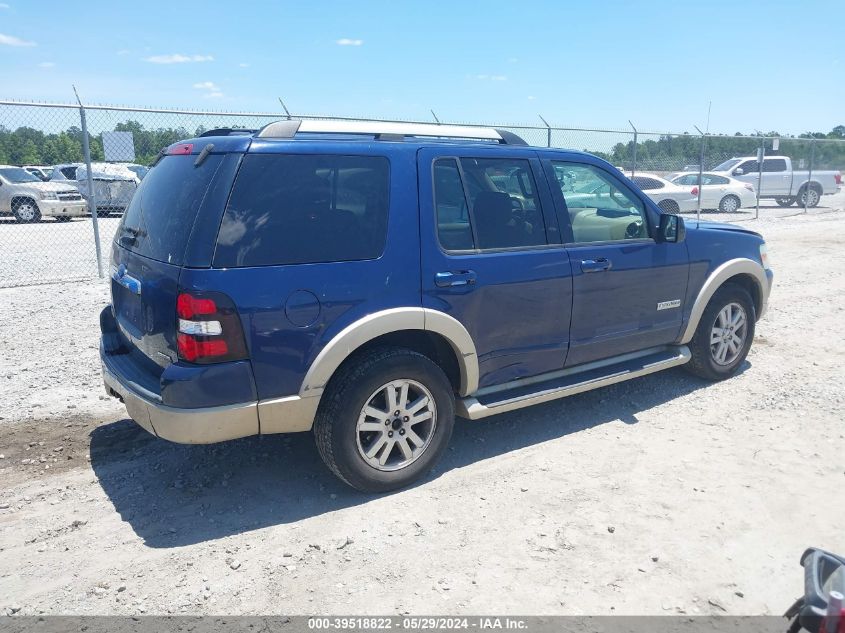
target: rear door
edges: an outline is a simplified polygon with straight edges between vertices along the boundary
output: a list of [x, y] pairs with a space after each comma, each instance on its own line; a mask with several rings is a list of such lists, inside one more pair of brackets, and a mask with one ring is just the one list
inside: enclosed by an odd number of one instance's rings
[[572, 280], [568, 256], [560, 241], [549, 190], [535, 152], [527, 149], [476, 148], [459, 150], [448, 146], [419, 150], [420, 232], [423, 306], [449, 314], [462, 323], [472, 336], [478, 354], [481, 388], [562, 368], [568, 347]]
[[[196, 155], [166, 155], [150, 172], [138, 189], [123, 217], [116, 234], [112, 252], [111, 273], [112, 304], [119, 328], [124, 338], [157, 364], [164, 368], [176, 360], [175, 326], [176, 302], [180, 275], [192, 230], [213, 180], [223, 164], [228, 163], [229, 184], [237, 156], [210, 155], [199, 166], [195, 165]], [[218, 201], [217, 222], [222, 214], [222, 204]]]
[[[571, 183], [553, 190], [572, 265], [573, 300], [569, 350], [566, 365], [571, 366], [671, 343], [677, 338], [682, 324], [683, 302], [686, 295], [688, 271], [688, 256], [685, 244], [657, 243], [652, 236], [659, 217], [618, 175], [618, 170], [575, 157], [568, 161], [550, 157], [543, 162], [548, 174], [563, 172], [571, 174]], [[609, 194], [593, 194], [589, 192], [609, 190]]]

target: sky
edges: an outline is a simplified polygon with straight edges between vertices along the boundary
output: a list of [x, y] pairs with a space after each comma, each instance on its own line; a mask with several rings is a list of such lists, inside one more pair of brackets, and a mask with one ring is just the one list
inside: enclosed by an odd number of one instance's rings
[[842, 0], [627, 1], [552, 0], [547, 2], [462, 0], [321, 2], [183, 0], [130, 2], [100, 1], [7, 0], [0, 3], [0, 99], [72, 102], [72, 84], [88, 103], [238, 111], [278, 112], [280, 96], [292, 113], [432, 120], [431, 109], [442, 121], [541, 125], [539, 114], [556, 126], [628, 129], [629, 119], [641, 130], [692, 132], [707, 125], [708, 104], [712, 101], [709, 131], [727, 133], [827, 131], [845, 122], [845, 4]]

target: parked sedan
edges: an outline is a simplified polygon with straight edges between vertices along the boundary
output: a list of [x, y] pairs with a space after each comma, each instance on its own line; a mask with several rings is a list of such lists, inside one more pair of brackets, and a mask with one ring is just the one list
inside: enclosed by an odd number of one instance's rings
[[692, 188], [679, 186], [657, 175], [645, 173], [637, 173], [631, 180], [665, 212], [672, 214], [676, 214], [680, 212], [694, 212], [697, 208], [697, 191], [693, 193]]
[[[737, 212], [740, 208], [755, 206], [756, 202], [756, 193], [752, 184], [743, 182], [731, 177], [706, 172], [701, 175], [701, 205], [703, 209], [717, 209], [721, 212], [726, 213]], [[698, 186], [699, 174], [695, 172], [683, 172], [672, 177], [671, 181], [675, 184], [681, 186]], [[696, 189], [695, 193], [696, 197], [698, 193]]]

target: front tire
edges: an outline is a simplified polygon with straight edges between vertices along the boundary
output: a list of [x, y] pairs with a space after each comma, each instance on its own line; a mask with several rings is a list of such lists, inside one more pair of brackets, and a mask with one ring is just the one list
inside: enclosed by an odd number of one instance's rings
[[735, 375], [747, 356], [754, 337], [756, 317], [754, 305], [749, 293], [743, 287], [733, 284], [726, 284], [717, 290], [705, 309], [689, 347], [692, 357], [685, 367], [691, 374], [712, 381], [724, 380]]
[[365, 353], [345, 367], [330, 382], [323, 396], [314, 424], [314, 432], [319, 453], [332, 472], [350, 486], [364, 492], [384, 492], [403, 487], [422, 477], [437, 463], [449, 442], [454, 424], [454, 396], [451, 384], [441, 368], [425, 356], [409, 349], [397, 348], [381, 348]]
[[27, 198], [15, 200], [12, 206], [12, 212], [18, 223], [36, 223], [40, 221], [42, 216], [40, 210], [35, 202], [30, 199]]
[[732, 213], [736, 212], [740, 209], [741, 205], [740, 199], [733, 195], [725, 195], [721, 200], [719, 204], [719, 211], [723, 213]]

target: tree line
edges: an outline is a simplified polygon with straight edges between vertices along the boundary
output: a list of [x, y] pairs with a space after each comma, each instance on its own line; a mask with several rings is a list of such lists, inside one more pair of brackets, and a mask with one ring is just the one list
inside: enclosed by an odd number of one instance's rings
[[[805, 169], [810, 165], [811, 151], [814, 169], [834, 169], [845, 170], [845, 125], [839, 125], [827, 133], [807, 133], [796, 136], [783, 136], [774, 130], [761, 136], [778, 137], [780, 147], [773, 151], [771, 138], [764, 141], [767, 155], [777, 154], [789, 156], [797, 168], [803, 159]], [[640, 141], [636, 145], [636, 166], [638, 170], [680, 170], [686, 165], [698, 165], [701, 157], [702, 138], [697, 135], [686, 134], [682, 135], [665, 135]], [[760, 139], [750, 138], [738, 132], [734, 135], [718, 135], [706, 136], [703, 169], [711, 169], [730, 157], [755, 156], [760, 146]], [[616, 165], [630, 168], [633, 163], [635, 146], [633, 140], [626, 143], [617, 143], [609, 153], [593, 152]], [[811, 150], [810, 139], [842, 141], [838, 142], [815, 142]]]
[[[47, 133], [25, 125], [12, 131], [0, 125], [0, 164], [27, 165], [52, 165], [67, 162], [83, 162], [82, 130], [75, 126], [56, 133]], [[641, 170], [680, 170], [686, 165], [697, 165], [700, 159], [701, 139], [698, 135], [686, 134], [682, 135], [664, 135], [637, 141], [636, 146], [636, 169]], [[797, 165], [802, 158], [809, 166], [810, 152], [809, 139], [830, 139], [843, 141], [839, 143], [815, 142], [813, 161], [815, 169], [845, 169], [845, 125], [839, 125], [827, 133], [806, 133], [796, 137], [782, 136], [776, 132], [768, 132], [765, 136], [780, 137], [780, 147], [777, 152], [791, 157]], [[115, 125], [114, 131], [132, 132], [137, 163], [150, 164], [162, 148], [183, 139], [202, 134], [207, 128], [199, 127], [192, 131], [182, 127], [147, 129], [139, 122], [131, 120]], [[733, 136], [725, 135], [708, 136], [706, 141], [704, 168], [708, 170], [731, 156], [755, 155], [760, 141], [737, 134]], [[626, 143], [617, 143], [610, 152], [601, 152], [588, 147], [582, 149], [600, 156], [615, 165], [630, 168], [633, 163], [635, 144], [632, 140]], [[104, 161], [102, 141], [99, 136], [89, 135], [92, 161]], [[766, 142], [766, 153], [773, 154], [770, 140]]]

